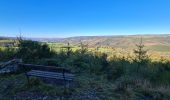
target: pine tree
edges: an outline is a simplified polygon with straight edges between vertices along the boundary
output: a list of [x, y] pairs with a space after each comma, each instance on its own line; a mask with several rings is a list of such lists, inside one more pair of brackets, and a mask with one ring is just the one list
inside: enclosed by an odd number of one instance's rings
[[137, 72], [139, 72], [141, 66], [145, 64], [146, 64], [146, 63], [148, 60], [147, 50], [144, 49], [144, 47], [145, 47], [143, 43], [142, 39], [141, 37], [140, 42], [139, 44], [136, 44], [137, 49], [134, 49], [135, 59], [134, 60], [137, 64]]
[[81, 41], [80, 45], [81, 49], [80, 48], [80, 53], [83, 54], [87, 52], [88, 50], [88, 45], [84, 45]]

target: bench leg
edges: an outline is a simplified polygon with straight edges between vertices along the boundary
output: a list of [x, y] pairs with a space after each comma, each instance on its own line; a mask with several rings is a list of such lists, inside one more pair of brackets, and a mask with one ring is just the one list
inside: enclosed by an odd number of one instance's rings
[[67, 92], [66, 81], [64, 79], [64, 92], [66, 93]]
[[28, 85], [30, 85], [30, 82], [28, 74], [27, 76], [26, 74]]

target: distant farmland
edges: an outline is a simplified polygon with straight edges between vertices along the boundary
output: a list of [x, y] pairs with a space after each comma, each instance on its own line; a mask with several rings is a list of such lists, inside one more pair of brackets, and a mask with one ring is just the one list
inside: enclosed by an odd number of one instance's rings
[[[135, 45], [139, 43], [140, 41], [140, 39], [142, 36], [143, 44], [147, 47], [145, 48], [151, 51], [160, 52], [170, 52], [170, 35], [136, 35], [132, 35], [130, 36], [82, 36], [78, 37], [62, 38], [30, 38], [28, 39], [42, 42], [45, 42], [49, 44], [51, 48], [57, 49], [58, 48], [63, 47], [61, 46], [66, 46], [68, 42], [69, 43], [74, 47], [73, 49], [79, 48], [81, 42], [84, 44], [88, 45], [89, 48], [123, 48], [121, 49], [131, 50], [135, 49]], [[2, 46], [3, 43], [10, 43], [14, 41], [12, 40], [16, 38], [9, 38], [1, 37], [0, 40], [0, 45]], [[106, 49], [104, 50], [107, 51]], [[102, 50], [103, 52], [103, 49]]]

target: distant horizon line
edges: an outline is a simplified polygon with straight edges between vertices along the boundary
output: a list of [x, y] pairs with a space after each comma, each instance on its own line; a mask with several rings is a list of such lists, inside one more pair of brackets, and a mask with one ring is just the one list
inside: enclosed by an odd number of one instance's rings
[[[129, 34], [121, 35], [123, 34], [117, 35], [119, 34], [111, 35], [83, 35], [77, 36], [79, 35], [75, 36], [61, 37], [34, 37], [22, 36], [20, 37], [27, 38], [43, 38], [48, 39], [57, 38], [61, 39], [66, 38], [81, 37], [111, 37], [124, 36], [152, 36], [157, 35], [155, 36], [164, 35], [170, 35], [170, 33], [168, 34]], [[0, 37], [11, 38], [16, 38], [21, 36], [8, 36], [0, 35]]]

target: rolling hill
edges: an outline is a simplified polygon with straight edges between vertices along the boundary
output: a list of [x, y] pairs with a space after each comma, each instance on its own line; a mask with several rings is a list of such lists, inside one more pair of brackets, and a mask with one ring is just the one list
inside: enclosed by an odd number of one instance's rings
[[[88, 44], [89, 47], [111, 47], [118, 48], [131, 49], [135, 48], [135, 45], [139, 43], [142, 36], [143, 43], [146, 47], [147, 48], [154, 51], [167, 52], [169, 52], [170, 50], [170, 36], [169, 34], [167, 35], [130, 35], [124, 36], [126, 35], [118, 36], [80, 36], [76, 37], [62, 38], [25, 38], [28, 39], [37, 41], [46, 42], [51, 42], [68, 43], [77, 45], [81, 43]], [[0, 39], [4, 40], [5, 37], [1, 37]], [[13, 37], [12, 39], [14, 39]]]
[[135, 45], [139, 43], [142, 36], [143, 43], [146, 47], [148, 49], [155, 51], [165, 52], [169, 52], [170, 50], [170, 35], [144, 35], [140, 36], [136, 35], [132, 35], [130, 36], [86, 36], [76, 37], [64, 38], [57, 41], [57, 42], [66, 43], [76, 44], [76, 45], [81, 43], [88, 44], [88, 46], [93, 47], [113, 47], [118, 48], [131, 49], [135, 48]]

